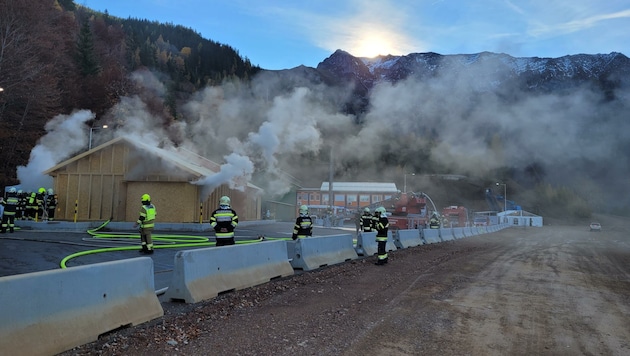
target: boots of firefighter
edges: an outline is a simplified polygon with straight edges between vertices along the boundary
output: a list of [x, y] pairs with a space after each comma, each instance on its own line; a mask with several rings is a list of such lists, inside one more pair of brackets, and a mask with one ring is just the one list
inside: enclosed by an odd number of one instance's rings
[[149, 252], [149, 251], [146, 245], [144, 244], [143, 243], [141, 250], [140, 249], [139, 253], [144, 254], [150, 253]]

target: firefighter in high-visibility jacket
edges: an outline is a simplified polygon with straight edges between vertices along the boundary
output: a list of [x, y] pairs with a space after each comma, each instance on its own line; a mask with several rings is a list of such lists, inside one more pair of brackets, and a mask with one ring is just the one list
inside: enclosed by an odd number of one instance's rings
[[299, 238], [304, 238], [312, 236], [312, 220], [309, 214], [307, 205], [302, 205], [300, 208], [299, 215], [296, 219], [292, 235], [292, 239], [295, 240]]
[[371, 213], [370, 209], [366, 206], [363, 213], [360, 217], [360, 225], [363, 232], [372, 232], [373, 230], [373, 216]]
[[154, 253], [152, 238], [152, 232], [155, 226], [156, 212], [156, 207], [151, 202], [151, 198], [149, 194], [142, 194], [141, 201], [142, 205], [140, 210], [138, 219], [134, 225], [134, 228], [140, 227], [141, 247], [140, 253], [147, 254], [152, 254]]
[[38, 206], [37, 203], [37, 193], [33, 192], [28, 192], [30, 193], [27, 193], [25, 210], [27, 219], [29, 220], [33, 220], [36, 218]]
[[429, 221], [429, 225], [430, 229], [439, 229], [440, 227], [440, 220], [438, 216], [434, 213], [430, 219]]
[[7, 195], [7, 199], [3, 203], [4, 207], [4, 211], [2, 216], [1, 225], [1, 233], [6, 233], [8, 228], [10, 233], [14, 232], [16, 212], [18, 207], [19, 201], [17, 197], [16, 189], [13, 187], [9, 189]]
[[238, 224], [238, 216], [235, 210], [232, 209], [230, 205], [231, 201], [228, 196], [222, 196], [219, 201], [219, 208], [212, 213], [210, 217], [210, 225], [215, 231], [216, 242], [215, 246], [235, 245], [234, 231]]
[[388, 219], [386, 215], [386, 211], [384, 207], [378, 207], [375, 211], [376, 223], [374, 227], [377, 233], [376, 237], [377, 247], [377, 260], [376, 265], [382, 265], [387, 264], [388, 260], [388, 256], [386, 248], [388, 237], [388, 233], [389, 223]]
[[47, 192], [45, 188], [42, 187], [38, 189], [38, 193], [36, 195], [36, 202], [37, 208], [36, 215], [36, 219], [44, 220], [45, 218], [45, 213], [47, 213], [46, 204], [46, 196]]

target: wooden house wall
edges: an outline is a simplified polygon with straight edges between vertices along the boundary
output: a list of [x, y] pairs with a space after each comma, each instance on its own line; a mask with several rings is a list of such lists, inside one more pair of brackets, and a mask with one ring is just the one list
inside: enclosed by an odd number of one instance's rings
[[108, 220], [133, 222], [137, 220], [142, 194], [150, 194], [159, 214], [158, 222], [207, 222], [211, 213], [218, 207], [219, 198], [224, 195], [230, 196], [233, 208], [238, 212], [240, 221], [261, 219], [261, 202], [256, 189], [248, 188], [247, 193], [229, 189], [227, 184], [215, 189], [205, 201], [200, 201], [201, 186], [188, 183], [196, 178], [187, 172], [177, 171], [160, 163], [161, 159], [147, 160], [127, 143], [116, 143], [84, 156], [52, 172], [54, 185], [59, 201], [55, 219], [73, 221]]

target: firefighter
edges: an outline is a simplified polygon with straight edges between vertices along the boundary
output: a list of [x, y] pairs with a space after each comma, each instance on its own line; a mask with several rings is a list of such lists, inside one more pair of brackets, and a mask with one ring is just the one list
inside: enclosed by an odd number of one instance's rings
[[16, 213], [16, 219], [22, 220], [26, 220], [27, 219], [26, 210], [27, 212], [26, 206], [27, 208], [27, 196], [25, 192], [24, 193], [22, 189], [17, 190], [18, 205]]
[[429, 225], [430, 229], [439, 229], [440, 227], [440, 221], [437, 215], [437, 214], [434, 213], [430, 219], [429, 221]]
[[313, 223], [308, 211], [308, 207], [306, 205], [302, 205], [299, 211], [299, 215], [296, 220], [293, 231], [292, 237], [293, 241], [299, 238], [304, 238], [312, 236], [312, 227]]
[[1, 227], [1, 233], [6, 233], [8, 227], [10, 233], [14, 233], [15, 222], [15, 218], [19, 201], [17, 197], [17, 192], [15, 188], [11, 187], [8, 192], [6, 201], [3, 202], [4, 207], [4, 211], [2, 216]]
[[58, 203], [58, 199], [52, 188], [49, 188], [47, 191], [46, 201], [47, 213], [47, 217], [48, 221], [54, 221], [55, 211]]
[[388, 233], [389, 223], [388, 219], [386, 215], [386, 211], [384, 207], [378, 207], [375, 211], [375, 215], [377, 219], [377, 222], [374, 228], [377, 232], [376, 238], [377, 246], [377, 260], [376, 265], [383, 265], [388, 263], [388, 256], [386, 248], [386, 244], [388, 239]]
[[151, 202], [151, 198], [149, 194], [142, 194], [141, 201], [142, 205], [140, 210], [138, 219], [133, 227], [135, 228], [140, 227], [140, 234], [142, 247], [139, 252], [145, 254], [152, 254], [154, 253], [152, 238], [152, 232], [154, 228], [156, 213], [156, 208]]
[[34, 217], [37, 219], [38, 218], [42, 220], [46, 220], [45, 212], [46, 213], [47, 213], [46, 204], [46, 196], [47, 192], [45, 188], [41, 187], [40, 187], [36, 195], [36, 203], [37, 207], [36, 214], [38, 214]]
[[360, 225], [361, 227], [363, 232], [369, 232], [373, 231], [373, 217], [374, 217], [371, 213], [370, 209], [366, 206], [363, 213], [360, 217]]
[[37, 211], [37, 193], [33, 192], [28, 192], [27, 191], [26, 196], [25, 215], [28, 220], [32, 220], [35, 219]]
[[232, 209], [230, 205], [230, 198], [227, 196], [222, 196], [219, 201], [219, 208], [212, 213], [210, 217], [210, 226], [214, 229], [216, 238], [216, 246], [235, 245], [234, 231], [238, 224], [238, 216], [235, 210]]

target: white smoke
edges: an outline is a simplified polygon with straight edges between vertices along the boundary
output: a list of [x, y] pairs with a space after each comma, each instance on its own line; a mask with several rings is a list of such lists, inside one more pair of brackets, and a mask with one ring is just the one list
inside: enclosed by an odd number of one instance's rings
[[40, 187], [51, 188], [53, 182], [51, 177], [42, 173], [53, 167], [60, 162], [70, 157], [77, 152], [83, 149], [87, 149], [88, 143], [88, 131], [85, 127], [86, 122], [95, 118], [95, 114], [87, 110], [82, 110], [69, 115], [59, 115], [55, 117], [45, 125], [46, 134], [40, 138], [36, 146], [32, 149], [27, 166], [17, 166], [17, 176], [24, 191], [37, 191]]
[[[350, 96], [349, 88], [331, 88], [324, 85], [307, 85], [309, 80], [297, 77], [288, 83], [268, 73], [263, 73], [246, 85], [237, 81], [201, 90], [182, 106], [179, 119], [174, 122], [165, 120], [161, 113], [150, 113], [145, 96], [124, 97], [110, 113], [113, 135], [125, 135], [157, 147], [180, 146], [220, 164], [220, 172], [193, 183], [203, 186], [203, 198], [224, 183], [237, 190], [253, 180], [270, 195], [281, 195], [293, 188], [282, 178], [286, 173], [315, 186], [329, 178], [328, 152], [334, 151], [335, 180], [398, 182], [403, 178], [402, 170], [422, 166], [426, 159], [436, 162], [444, 173], [481, 177], [499, 168], [522, 170], [533, 162], [543, 165], [549, 178], [576, 182], [592, 191], [597, 190], [585, 182], [591, 172], [584, 172], [576, 162], [591, 160], [605, 166], [604, 162], [611, 162], [607, 169], [610, 190], [622, 192], [628, 184], [624, 178], [630, 171], [627, 160], [612, 160], [620, 142], [630, 142], [630, 124], [620, 127], [622, 113], [630, 112], [627, 102], [619, 99], [607, 104], [599, 92], [588, 87], [573, 91], [571, 95], [557, 94], [532, 94], [515, 90], [509, 101], [479, 83], [493, 83], [493, 68], [482, 68], [479, 72], [449, 72], [441, 76], [420, 80], [413, 77], [395, 84], [381, 83], [372, 89], [369, 108], [359, 118], [362, 124], [355, 124], [358, 118], [343, 113], [342, 105]], [[34, 149], [28, 166], [19, 168], [20, 183], [36, 188], [50, 184], [41, 173], [87, 146], [87, 134], [83, 124], [95, 116], [88, 112], [79, 112], [67, 117], [59, 115], [47, 125], [48, 133]], [[151, 95], [163, 95], [163, 87], [146, 84]], [[142, 74], [142, 83], [156, 83], [146, 72]], [[628, 93], [619, 91], [618, 98], [628, 98]], [[423, 150], [428, 150], [428, 156], [418, 155]]]

